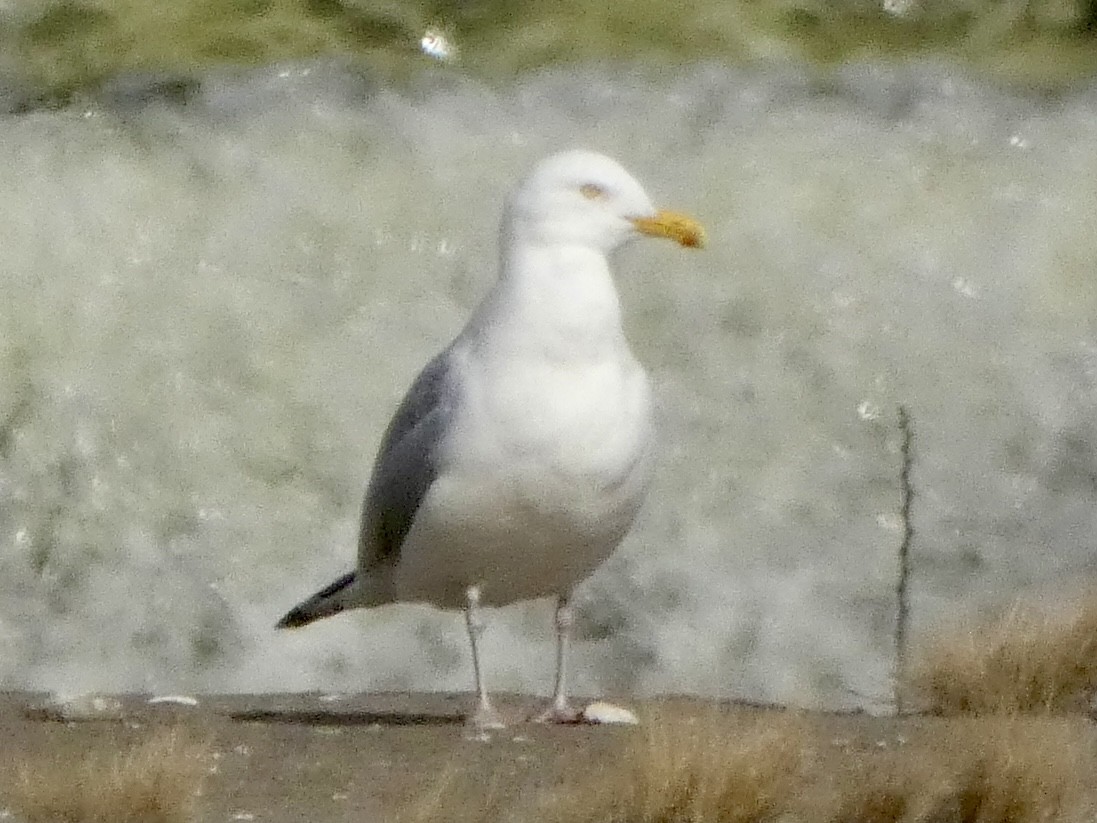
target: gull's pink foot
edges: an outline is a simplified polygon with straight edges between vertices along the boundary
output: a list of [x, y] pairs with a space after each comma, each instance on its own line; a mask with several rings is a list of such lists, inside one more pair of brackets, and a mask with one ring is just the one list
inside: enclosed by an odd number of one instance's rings
[[479, 733], [495, 730], [504, 729], [505, 725], [500, 714], [489, 703], [481, 703], [474, 712], [466, 716], [465, 726]]

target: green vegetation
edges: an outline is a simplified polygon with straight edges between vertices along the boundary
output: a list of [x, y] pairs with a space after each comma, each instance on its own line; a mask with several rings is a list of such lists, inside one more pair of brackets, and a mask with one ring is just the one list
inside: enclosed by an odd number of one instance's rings
[[190, 0], [49, 0], [26, 3], [7, 13], [0, 28], [0, 45], [13, 72], [48, 99], [63, 100], [112, 76], [132, 72], [179, 76], [218, 66], [243, 66], [332, 55], [351, 56], [392, 77], [404, 76], [431, 62], [419, 50], [420, 38], [430, 25], [443, 25], [461, 49], [460, 69], [490, 81], [503, 81], [539, 67], [609, 59], [659, 66], [704, 61], [737, 64], [765, 58], [804, 59], [827, 65], [872, 57], [938, 56], [968, 64], [1012, 82], [1056, 87], [1097, 68], [1097, 3], [1092, 0], [1031, 0], [1007, 3], [996, 0], [843, 0], [682, 0], [673, 4], [660, 0], [521, 2], [514, 0]]

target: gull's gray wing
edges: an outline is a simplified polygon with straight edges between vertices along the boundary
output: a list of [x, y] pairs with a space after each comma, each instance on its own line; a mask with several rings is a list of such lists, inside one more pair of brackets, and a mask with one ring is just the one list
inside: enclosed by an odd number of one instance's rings
[[450, 350], [446, 349], [430, 361], [418, 375], [399, 406], [384, 435], [366, 493], [362, 514], [359, 542], [359, 568], [364, 570], [387, 560], [395, 560], [422, 500], [438, 473], [439, 453], [451, 419], [455, 397], [451, 368]]

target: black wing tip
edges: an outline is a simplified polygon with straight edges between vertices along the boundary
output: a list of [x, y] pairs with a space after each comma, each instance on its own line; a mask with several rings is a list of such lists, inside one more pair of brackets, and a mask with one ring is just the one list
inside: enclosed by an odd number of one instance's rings
[[301, 603], [288, 612], [276, 625], [275, 629], [290, 629], [302, 627], [322, 618], [343, 611], [344, 605], [337, 603], [326, 603], [330, 598], [353, 584], [356, 578], [356, 572], [352, 571], [344, 575], [305, 601]]
[[312, 622], [312, 618], [300, 607], [296, 607], [282, 617], [275, 627], [277, 629], [288, 629], [299, 628]]

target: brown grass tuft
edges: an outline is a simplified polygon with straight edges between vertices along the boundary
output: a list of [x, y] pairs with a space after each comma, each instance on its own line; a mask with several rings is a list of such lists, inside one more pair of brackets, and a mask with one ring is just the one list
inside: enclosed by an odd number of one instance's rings
[[642, 741], [627, 751], [621, 761], [552, 795], [539, 819], [562, 821], [597, 821], [601, 823], [692, 823], [696, 821], [735, 823], [775, 820], [787, 811], [805, 782], [815, 757], [816, 739], [812, 724], [795, 714], [758, 713], [730, 722], [726, 714], [715, 712], [697, 717], [665, 714], [651, 721]]
[[998, 716], [952, 720], [936, 728], [936, 734], [925, 736], [912, 744], [879, 752], [868, 759], [844, 758], [830, 777], [820, 781], [806, 795], [813, 798], [803, 811], [812, 810], [811, 819], [844, 823], [897, 823], [901, 821], [955, 821], [959, 823], [1039, 823], [1052, 820], [1065, 822], [1093, 820], [1096, 811], [1093, 774], [1096, 766], [1093, 729], [1070, 718]]
[[555, 823], [838, 823], [918, 823], [926, 820], [962, 823], [1089, 823], [1097, 817], [1094, 788], [1097, 784], [1097, 734], [1092, 726], [1072, 718], [1006, 715], [939, 720], [913, 718], [890, 726], [872, 723], [867, 728], [888, 729], [885, 740], [877, 740], [874, 733], [847, 736], [848, 721], [817, 716], [765, 713], [721, 713], [714, 710], [699, 717], [664, 712], [642, 737], [623, 744], [620, 757], [604, 758], [597, 768], [585, 763], [540, 797], [512, 795], [509, 802], [485, 808], [471, 776], [453, 783], [453, 773], [445, 779], [416, 823], [533, 820]]
[[147, 741], [124, 751], [90, 751], [77, 758], [57, 758], [28, 762], [20, 766], [15, 784], [4, 795], [17, 819], [29, 823], [184, 823], [193, 819], [195, 801], [203, 779], [208, 770], [205, 758], [206, 747], [190, 742], [179, 731], [161, 731]]
[[1001, 717], [982, 723], [959, 723], [956, 732], [962, 743], [943, 741], [954, 759], [940, 758], [954, 773], [938, 775], [939, 785], [946, 789], [959, 785], [961, 789], [948, 805], [959, 809], [964, 820], [977, 820], [983, 823], [1007, 822], [1093, 820], [1095, 810], [1093, 801], [1094, 741], [1091, 728], [1070, 718]]
[[1017, 604], [1002, 618], [988, 625], [972, 626], [935, 640], [917, 655], [909, 669], [909, 685], [913, 696], [930, 712], [943, 715], [1001, 713], [1055, 713], [1088, 711], [1091, 696], [1097, 688], [1097, 595], [1091, 595], [1070, 605], [1052, 610]]
[[1046, 821], [1091, 821], [1094, 817], [1095, 736], [1092, 728], [1067, 718], [999, 717], [933, 722], [919, 730], [918, 740], [909, 744], [870, 745], [850, 750], [831, 741], [820, 723], [805, 716], [761, 714], [751, 718], [728, 716], [673, 722], [666, 718], [656, 723], [643, 744], [592, 782], [569, 786], [566, 795], [558, 793], [554, 812], [537, 818], [570, 823], [746, 823], [781, 820], [826, 823], [899, 823], [903, 821], [954, 821], [958, 823], [1042, 823]]

